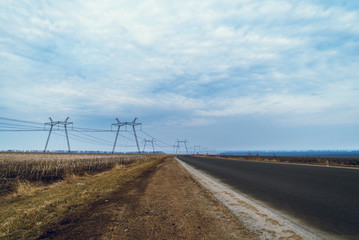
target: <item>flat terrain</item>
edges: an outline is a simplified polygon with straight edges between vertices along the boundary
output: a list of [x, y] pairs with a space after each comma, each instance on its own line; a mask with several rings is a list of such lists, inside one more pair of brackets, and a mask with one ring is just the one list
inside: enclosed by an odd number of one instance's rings
[[159, 164], [154, 166], [130, 182], [126, 186], [111, 194], [106, 199], [95, 203], [78, 215], [69, 217], [58, 226], [42, 236], [41, 239], [253, 239], [251, 233], [244, 229], [232, 213], [231, 213], [190, 177], [186, 171], [172, 158], [167, 158]]
[[181, 160], [199, 169], [203, 170], [220, 179], [242, 192], [254, 198], [259, 200], [276, 209], [286, 213], [311, 226], [334, 235], [339, 235], [344, 238], [359, 239], [359, 184], [359, 169], [316, 166], [249, 161], [247, 160], [232, 160], [213, 158], [186, 156], [180, 156]]

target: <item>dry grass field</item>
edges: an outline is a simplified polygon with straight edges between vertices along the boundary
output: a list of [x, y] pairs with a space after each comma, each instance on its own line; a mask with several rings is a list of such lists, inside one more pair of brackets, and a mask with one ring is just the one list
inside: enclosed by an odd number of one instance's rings
[[45, 232], [61, 222], [69, 216], [85, 209], [94, 202], [106, 198], [109, 194], [140, 175], [147, 169], [156, 164], [165, 157], [160, 155], [123, 155], [91, 154], [43, 154], [1, 153], [0, 160], [1, 192], [0, 197], [0, 239], [35, 239]]
[[67, 177], [74, 175], [83, 176], [81, 175], [106, 171], [118, 165], [126, 165], [146, 159], [146, 155], [95, 154], [41, 153], [0, 153], [0, 196], [5, 195], [14, 191], [22, 184], [28, 184], [28, 182], [36, 183], [48, 184], [59, 180], [63, 180]]
[[[315, 156], [317, 157], [309, 156], [271, 156], [253, 155], [249, 154], [250, 155], [213, 155], [210, 157], [216, 157], [232, 159], [247, 160], [257, 161], [276, 162], [288, 163], [303, 164], [308, 164], [321, 165], [329, 166], [352, 167], [359, 167], [359, 158], [349, 157], [325, 157]], [[207, 155], [203, 155], [204, 157], [208, 157]]]

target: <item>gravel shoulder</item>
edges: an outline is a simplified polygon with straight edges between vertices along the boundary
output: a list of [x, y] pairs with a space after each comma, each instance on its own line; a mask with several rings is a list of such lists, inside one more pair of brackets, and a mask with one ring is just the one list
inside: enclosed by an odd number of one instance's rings
[[105, 200], [92, 205], [87, 211], [64, 222], [61, 229], [55, 229], [41, 238], [46, 239], [144, 239], [254, 239], [252, 234], [246, 230], [234, 215], [191, 177], [182, 166], [177, 163], [174, 157], [170, 157], [145, 172], [139, 177], [130, 182], [126, 187], [114, 193]]

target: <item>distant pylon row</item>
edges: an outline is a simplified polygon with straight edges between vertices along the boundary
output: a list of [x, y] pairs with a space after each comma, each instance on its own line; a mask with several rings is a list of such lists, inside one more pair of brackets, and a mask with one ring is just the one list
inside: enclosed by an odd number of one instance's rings
[[[132, 128], [136, 143], [138, 153], [142, 153], [141, 152], [136, 131], [136, 126], [141, 126], [141, 131], [142, 129], [142, 123], [138, 123], [136, 118], [131, 122], [122, 122], [117, 118], [115, 118], [117, 122], [111, 124], [111, 132], [114, 125], [115, 126], [117, 127], [116, 135], [113, 146], [112, 151], [112, 155], [115, 151], [115, 150], [120, 130], [121, 127], [125, 126], [127, 130], [127, 126], [131, 126]], [[45, 130], [46, 126], [50, 126], [49, 132], [45, 146], [44, 151], [45, 152], [46, 152], [53, 128], [53, 127], [57, 125], [58, 129], [62, 126], [63, 126], [65, 131], [68, 148], [68, 152], [71, 152], [70, 144], [68, 134], [68, 126], [71, 125], [73, 130], [73, 122], [69, 122], [69, 117], [66, 118], [65, 121], [53, 121], [51, 117], [50, 118], [50, 122], [44, 123], [44, 128]], [[177, 138], [176, 144], [175, 142], [173, 153], [178, 153], [181, 145], [185, 145], [184, 146], [188, 155], [188, 146], [187, 148], [188, 141], [186, 140], [178, 140]], [[142, 152], [144, 152], [146, 147], [147, 143], [151, 144], [153, 152], [154, 154], [155, 152], [155, 146], [154, 148], [155, 139], [153, 138], [150, 140], [144, 139], [144, 146]], [[194, 146], [196, 151], [196, 147], [200, 147], [198, 146]]]
[[[73, 122], [68, 122], [69, 117], [67, 117], [65, 121], [53, 121], [51, 117], [50, 118], [50, 122], [44, 123], [45, 128], [48, 124], [50, 127], [48, 137], [45, 145], [44, 152], [46, 152], [47, 148], [50, 138], [53, 128], [53, 127], [57, 125], [59, 130], [60, 125], [63, 125], [65, 130], [66, 137], [68, 148], [68, 152], [70, 152], [71, 151], [67, 128], [68, 124], [73, 126]], [[133, 132], [134, 134], [137, 147], [138, 153], [140, 153], [140, 149], [136, 132], [136, 128], [134, 127], [141, 125], [142, 127], [142, 123], [136, 123], [137, 118], [136, 118], [131, 122], [120, 122], [118, 118], [116, 118], [117, 122], [118, 123], [114, 123], [110, 126], [112, 131], [112, 126], [117, 126], [116, 138], [115, 139], [112, 151], [112, 153], [114, 153], [119, 133], [121, 125], [122, 126], [132, 126]], [[152, 143], [153, 151], [154, 151], [153, 141], [152, 139]]]

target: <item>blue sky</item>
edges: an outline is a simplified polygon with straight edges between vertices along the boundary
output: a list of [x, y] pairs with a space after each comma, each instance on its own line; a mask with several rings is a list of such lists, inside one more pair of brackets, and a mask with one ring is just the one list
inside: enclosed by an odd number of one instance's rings
[[[109, 129], [117, 116], [122, 121], [131, 121], [137, 116], [147, 133], [172, 146], [176, 139], [187, 139], [191, 145], [200, 145], [212, 150], [221, 150], [359, 149], [359, 4], [355, 1], [328, 1], [312, 0], [292, 1], [270, 0], [263, 1], [249, 0], [227, 1], [109, 1], [11, 1], [1, 0], [0, 5], [0, 103], [1, 117], [28, 120], [41, 123], [47, 122], [49, 116], [56, 120], [64, 120], [68, 115], [74, 126]], [[0, 149], [42, 149], [47, 136], [46, 132], [34, 133], [0, 132]], [[74, 140], [71, 145], [76, 149], [111, 150], [111, 146], [97, 146]], [[58, 136], [58, 146], [55, 140], [51, 141], [51, 149], [63, 148], [63, 137]], [[113, 133], [92, 135], [110, 142], [115, 138]], [[122, 139], [123, 148], [133, 146], [133, 142]]]

